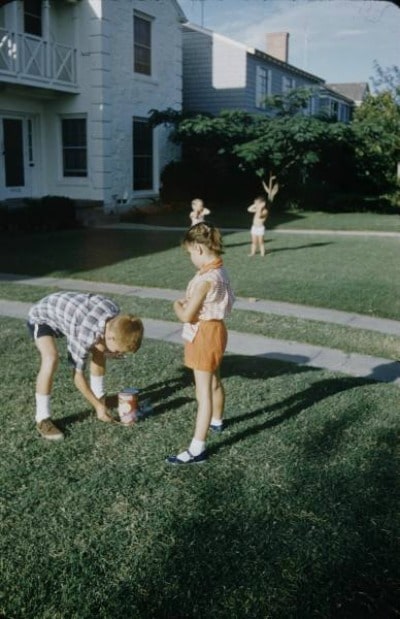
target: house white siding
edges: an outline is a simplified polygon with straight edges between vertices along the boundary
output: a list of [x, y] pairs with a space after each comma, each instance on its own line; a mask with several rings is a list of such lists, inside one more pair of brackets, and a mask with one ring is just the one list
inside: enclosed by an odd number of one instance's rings
[[[134, 192], [133, 165], [133, 117], [148, 119], [150, 110], [170, 108], [180, 110], [182, 106], [182, 59], [181, 24], [184, 18], [175, 0], [117, 0], [79, 0], [74, 4], [61, 0], [57, 2], [43, 2], [43, 38], [31, 37], [23, 32], [23, 3], [15, 0], [2, 9], [1, 33], [9, 45], [28, 45], [35, 56], [35, 45], [42, 53], [44, 64], [21, 67], [11, 63], [10, 55], [0, 55], [0, 79], [3, 85], [0, 95], [0, 139], [6, 133], [3, 120], [16, 119], [17, 129], [21, 125], [23, 133], [22, 149], [24, 170], [22, 185], [7, 183], [0, 165], [0, 198], [61, 195], [81, 200], [94, 200], [109, 207], [123, 196], [128, 203], [142, 197], [153, 197], [158, 194], [160, 174], [166, 163], [180, 155], [168, 138], [168, 128], [160, 127], [154, 130], [152, 184], [144, 190]], [[62, 119], [85, 119], [87, 136], [86, 150], [87, 171], [85, 176], [65, 176], [63, 162]], [[151, 76], [134, 73], [134, 12], [146, 15], [151, 24]], [[55, 41], [61, 68], [56, 78], [50, 74], [54, 54], [47, 53]], [[29, 160], [29, 150], [34, 152]]]

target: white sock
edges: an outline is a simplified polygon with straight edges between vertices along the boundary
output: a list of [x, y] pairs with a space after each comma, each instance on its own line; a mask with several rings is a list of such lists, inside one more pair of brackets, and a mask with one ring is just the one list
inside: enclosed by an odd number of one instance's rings
[[90, 375], [90, 387], [96, 398], [100, 399], [105, 395], [104, 382], [104, 375], [97, 376], [95, 375]]
[[50, 395], [46, 395], [35, 393], [36, 405], [36, 411], [35, 420], [37, 424], [44, 420], [50, 418]]
[[[204, 451], [205, 447], [205, 442], [193, 438], [189, 447], [189, 449], [190, 453], [194, 456], [198, 456], [199, 455]], [[187, 462], [190, 460], [190, 456], [187, 449], [179, 454], [178, 455], [179, 460], [184, 461], [182, 462]]]
[[222, 419], [218, 419], [212, 418], [211, 421], [210, 425], [215, 426], [213, 427], [218, 427], [223, 425], [223, 421]]
[[189, 450], [193, 456], [197, 456], [201, 454], [205, 449], [205, 442], [193, 438], [189, 447]]

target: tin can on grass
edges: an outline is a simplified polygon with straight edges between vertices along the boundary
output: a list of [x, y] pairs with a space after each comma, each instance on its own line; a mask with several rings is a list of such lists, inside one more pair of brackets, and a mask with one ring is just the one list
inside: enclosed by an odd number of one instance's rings
[[131, 424], [135, 422], [137, 418], [137, 413], [139, 408], [138, 399], [139, 390], [136, 388], [127, 388], [118, 393], [118, 412], [121, 422], [125, 424]]

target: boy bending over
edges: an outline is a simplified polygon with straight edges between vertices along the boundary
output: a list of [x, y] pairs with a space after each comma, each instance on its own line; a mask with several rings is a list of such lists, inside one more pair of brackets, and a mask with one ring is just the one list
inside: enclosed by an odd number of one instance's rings
[[[50, 399], [54, 376], [58, 363], [58, 352], [55, 339], [65, 336], [67, 341], [68, 357], [73, 369], [74, 384], [84, 397], [95, 409], [98, 419], [105, 422], [112, 422], [105, 403], [104, 379], [106, 366], [106, 357], [117, 357], [128, 352], [134, 353], [140, 348], [143, 336], [143, 324], [140, 318], [130, 314], [122, 315], [119, 308], [112, 300], [96, 294], [65, 292], [58, 292], [47, 296], [35, 304], [29, 311], [27, 326], [41, 357], [41, 363], [36, 382], [36, 422], [39, 433], [45, 438], [51, 440], [59, 440], [65, 437], [51, 420]], [[88, 383], [83, 370], [90, 355], [90, 378]]]

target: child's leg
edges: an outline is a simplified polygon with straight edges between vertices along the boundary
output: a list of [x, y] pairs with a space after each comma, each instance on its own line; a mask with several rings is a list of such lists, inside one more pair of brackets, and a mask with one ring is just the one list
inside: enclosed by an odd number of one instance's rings
[[257, 244], [257, 238], [256, 236], [252, 234], [251, 237], [251, 250], [249, 256], [254, 256], [256, 252]]
[[54, 425], [50, 419], [51, 414], [50, 401], [50, 397], [53, 384], [54, 375], [58, 365], [58, 352], [54, 337], [46, 335], [35, 339], [35, 344], [38, 349], [41, 356], [41, 363], [36, 382], [36, 411], [35, 418], [39, 432], [45, 438], [51, 440], [59, 440], [63, 438], [63, 433]]
[[43, 336], [35, 340], [35, 344], [39, 351], [41, 356], [41, 363], [36, 382], [36, 393], [43, 395], [50, 395], [52, 390], [54, 375], [58, 365], [58, 352], [54, 337], [50, 336]]
[[224, 410], [225, 402], [225, 392], [220, 376], [219, 369], [212, 375], [212, 414], [211, 423], [214, 425], [222, 425], [222, 419]]
[[258, 245], [260, 253], [263, 257], [265, 254], [264, 237], [260, 235], [259, 237], [258, 235]]
[[194, 370], [194, 374], [196, 389], [196, 395], [198, 406], [194, 438], [195, 440], [205, 442], [207, 435], [213, 412], [213, 392], [212, 388], [214, 375], [210, 372], [198, 370]]

